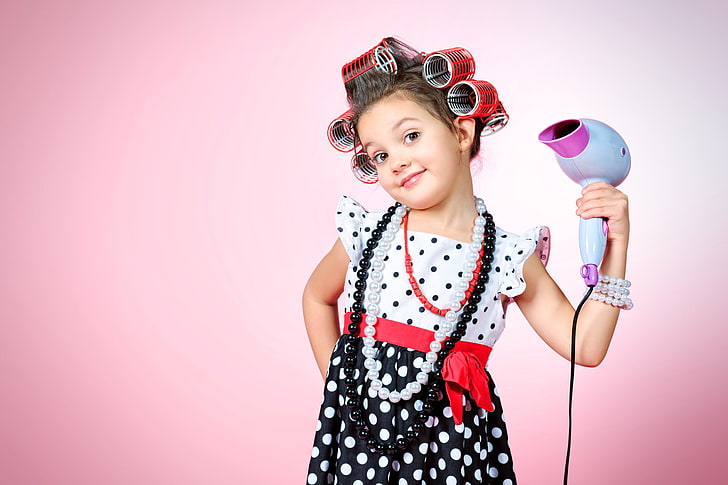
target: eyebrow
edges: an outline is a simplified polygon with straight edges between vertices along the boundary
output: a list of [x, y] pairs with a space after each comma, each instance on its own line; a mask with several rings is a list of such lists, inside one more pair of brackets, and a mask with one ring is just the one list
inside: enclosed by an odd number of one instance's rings
[[[391, 131], [395, 131], [399, 129], [403, 124], [409, 121], [418, 121], [418, 119], [417, 118], [409, 117], [405, 117], [396, 122], [392, 127]], [[373, 142], [368, 142], [367, 144], [363, 145], [363, 148], [365, 152], [369, 146], [373, 144]]]

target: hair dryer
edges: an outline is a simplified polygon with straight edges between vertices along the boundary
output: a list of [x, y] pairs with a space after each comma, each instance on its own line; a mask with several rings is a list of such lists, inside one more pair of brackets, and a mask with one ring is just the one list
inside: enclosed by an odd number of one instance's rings
[[[615, 186], [621, 183], [629, 173], [631, 162], [630, 154], [626, 143], [616, 131], [604, 123], [590, 119], [568, 119], [556, 123], [548, 127], [539, 134], [539, 140], [554, 150], [558, 164], [568, 177], [583, 186], [599, 181], [603, 181]], [[600, 218], [580, 219], [579, 233], [580, 249], [582, 261], [581, 274], [587, 286], [595, 286], [598, 281], [598, 266], [601, 262], [605, 251], [608, 227], [606, 220]]]

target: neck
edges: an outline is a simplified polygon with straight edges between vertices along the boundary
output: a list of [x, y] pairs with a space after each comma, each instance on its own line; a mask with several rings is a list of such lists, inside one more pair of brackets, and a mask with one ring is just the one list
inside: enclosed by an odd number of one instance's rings
[[473, 221], [477, 214], [474, 196], [472, 190], [462, 192], [455, 197], [449, 198], [437, 206], [422, 210], [411, 209], [409, 217], [409, 224], [410, 230], [435, 234], [465, 242], [469, 242], [472, 234], [473, 226]]

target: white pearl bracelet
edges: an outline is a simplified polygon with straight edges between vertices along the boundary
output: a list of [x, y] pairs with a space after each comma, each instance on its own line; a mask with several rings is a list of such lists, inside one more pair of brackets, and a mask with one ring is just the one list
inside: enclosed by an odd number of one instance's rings
[[631, 282], [627, 280], [601, 275], [598, 283], [594, 287], [592, 294], [590, 295], [590, 299], [602, 302], [624, 310], [630, 310], [634, 306], [632, 300], [629, 298]]

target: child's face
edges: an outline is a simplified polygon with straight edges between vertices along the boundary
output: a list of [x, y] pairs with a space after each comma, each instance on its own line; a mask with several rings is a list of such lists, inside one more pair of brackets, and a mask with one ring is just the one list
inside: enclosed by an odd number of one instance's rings
[[472, 120], [457, 118], [455, 122], [455, 130], [436, 118], [424, 107], [404, 96], [395, 94], [376, 103], [360, 116], [357, 126], [357, 131], [362, 145], [375, 164], [382, 187], [396, 200], [414, 209], [428, 209], [443, 203], [454, 194], [472, 193], [472, 182], [469, 165], [469, 151], [472, 140]]

